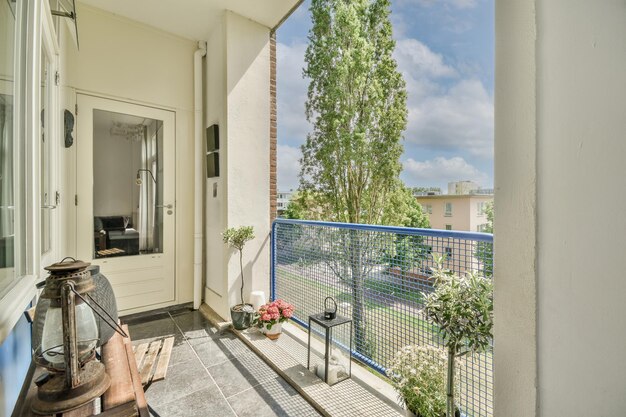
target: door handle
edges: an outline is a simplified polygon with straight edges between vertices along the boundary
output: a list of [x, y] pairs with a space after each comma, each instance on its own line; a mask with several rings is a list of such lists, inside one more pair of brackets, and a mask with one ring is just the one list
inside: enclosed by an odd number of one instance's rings
[[154, 207], [159, 208], [166, 208], [171, 210], [172, 208], [173, 210], [173, 206], [172, 204], [169, 204], [165, 205], [157, 205]]
[[41, 208], [44, 209], [55, 209], [58, 207], [55, 205], [42, 205]]

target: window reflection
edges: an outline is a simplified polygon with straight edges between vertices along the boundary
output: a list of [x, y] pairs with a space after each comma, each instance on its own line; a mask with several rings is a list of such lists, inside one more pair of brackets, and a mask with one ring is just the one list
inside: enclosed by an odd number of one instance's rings
[[16, 90], [14, 81], [15, 47], [16, 38], [15, 33], [15, 7], [6, 1], [0, 3], [0, 295], [5, 291], [17, 275], [15, 269], [15, 241], [16, 229], [15, 225], [16, 203], [16, 196], [19, 190], [16, 180], [15, 170], [19, 167], [14, 162], [19, 150], [15, 146], [14, 105], [14, 91]]
[[163, 253], [163, 176], [162, 167], [163, 145], [163, 121], [94, 109], [93, 153], [94, 185], [94, 254], [95, 258], [134, 255], [149, 253]]

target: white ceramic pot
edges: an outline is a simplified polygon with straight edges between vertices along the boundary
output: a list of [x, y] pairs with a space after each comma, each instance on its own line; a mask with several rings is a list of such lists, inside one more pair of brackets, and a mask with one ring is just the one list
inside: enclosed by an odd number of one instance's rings
[[267, 324], [262, 324], [264, 325], [260, 328], [261, 333], [265, 334], [269, 339], [274, 340], [278, 339], [282, 331], [282, 323], [277, 323], [273, 325], [272, 325], [271, 329], [267, 329]]

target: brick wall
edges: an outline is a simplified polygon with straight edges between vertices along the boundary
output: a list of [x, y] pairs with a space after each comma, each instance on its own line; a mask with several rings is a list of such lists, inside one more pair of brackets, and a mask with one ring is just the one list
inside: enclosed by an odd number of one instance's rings
[[270, 156], [269, 154], [270, 162], [270, 221], [273, 221], [277, 215], [277, 115], [276, 92], [276, 34], [273, 30], [270, 34]]

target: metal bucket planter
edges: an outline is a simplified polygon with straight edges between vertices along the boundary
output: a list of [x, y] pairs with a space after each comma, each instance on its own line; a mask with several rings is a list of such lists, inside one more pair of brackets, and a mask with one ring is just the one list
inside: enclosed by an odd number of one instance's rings
[[254, 319], [255, 312], [251, 304], [238, 304], [230, 308], [231, 317], [233, 326], [236, 330], [244, 330], [252, 326]]

